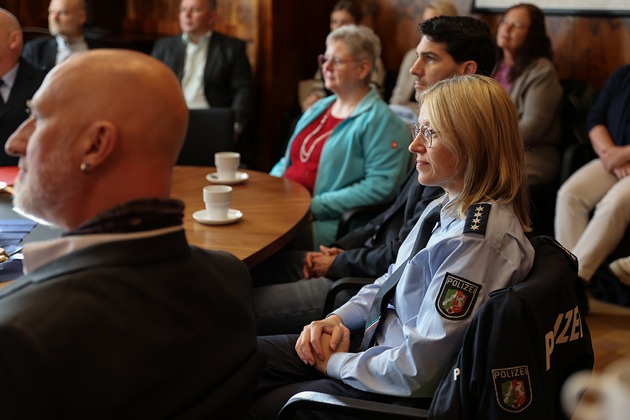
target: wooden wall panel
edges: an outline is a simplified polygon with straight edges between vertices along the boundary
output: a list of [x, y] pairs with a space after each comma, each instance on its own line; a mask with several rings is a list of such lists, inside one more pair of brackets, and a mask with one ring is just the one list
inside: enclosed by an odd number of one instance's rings
[[[607, 17], [595, 16], [591, 17], [558, 15], [548, 15], [546, 19], [547, 30], [551, 38], [560, 79], [571, 78], [583, 79], [592, 83], [596, 88], [600, 88], [610, 73], [623, 64], [630, 63], [630, 17]], [[374, 18], [374, 27], [384, 45], [383, 58], [387, 70], [393, 72], [398, 71], [399, 64], [405, 52], [414, 46], [419, 39], [417, 27], [424, 6], [429, 0], [378, 0]], [[485, 21], [495, 33], [500, 17], [497, 15], [481, 15], [471, 13], [472, 0], [452, 0], [459, 14], [475, 16]]]
[[[336, 0], [218, 0], [220, 21], [216, 29], [248, 41], [249, 55], [256, 73], [259, 113], [257, 133], [261, 169], [268, 169], [284, 146], [283, 119], [289, 110], [297, 106], [297, 82], [311, 76], [316, 69], [315, 56], [324, 51], [330, 11]], [[619, 66], [630, 61], [630, 17], [600, 17], [548, 16], [546, 20], [548, 32], [551, 36], [560, 77], [585, 79], [599, 89], [610, 73]], [[367, 14], [363, 23], [374, 28], [383, 45], [383, 60], [388, 71], [393, 74], [397, 73], [402, 56], [419, 42], [418, 22], [427, 0], [360, 0]], [[114, 0], [124, 4], [122, 23], [123, 37], [144, 37], [149, 39], [179, 32], [177, 14], [180, 0]], [[0, 5], [16, 14], [24, 26], [46, 26], [46, 12], [48, 0], [0, 0]], [[87, 0], [108, 5], [98, 8], [94, 21], [108, 26], [118, 15], [118, 10], [102, 0]], [[453, 0], [459, 14], [471, 15], [472, 0]], [[499, 20], [499, 15], [473, 15], [486, 21], [494, 32]], [[106, 19], [100, 14], [113, 15]]]

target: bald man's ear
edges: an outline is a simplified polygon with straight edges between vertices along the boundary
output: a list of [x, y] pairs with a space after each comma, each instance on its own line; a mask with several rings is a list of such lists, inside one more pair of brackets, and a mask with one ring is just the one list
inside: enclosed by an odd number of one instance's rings
[[21, 31], [13, 31], [10, 33], [9, 40], [9, 48], [13, 50], [22, 49], [23, 43], [23, 36]]
[[109, 121], [99, 121], [92, 124], [85, 133], [85, 136], [81, 144], [83, 156], [82, 163], [86, 164], [93, 170], [103, 164], [111, 155], [115, 149], [119, 138], [119, 133], [117, 127]]

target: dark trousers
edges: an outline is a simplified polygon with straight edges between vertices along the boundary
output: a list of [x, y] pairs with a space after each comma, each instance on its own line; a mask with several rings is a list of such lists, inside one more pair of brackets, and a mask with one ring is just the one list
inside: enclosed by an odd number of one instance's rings
[[[252, 404], [248, 410], [249, 418], [258, 420], [269, 419], [276, 419], [278, 413], [285, 403], [295, 394], [302, 391], [317, 391], [342, 396], [371, 400], [384, 401], [386, 397], [358, 390], [349, 386], [338, 380], [326, 377], [313, 367], [305, 364], [298, 357], [294, 348], [298, 335], [278, 335], [274, 336], [258, 337], [258, 347], [267, 357], [267, 365], [257, 389]], [[331, 414], [311, 413], [298, 413], [297, 419], [335, 419]]]

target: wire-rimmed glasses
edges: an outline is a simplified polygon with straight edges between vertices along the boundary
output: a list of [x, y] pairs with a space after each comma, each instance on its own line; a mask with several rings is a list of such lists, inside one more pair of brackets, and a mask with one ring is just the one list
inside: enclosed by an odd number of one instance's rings
[[432, 146], [433, 139], [439, 132], [433, 130], [426, 125], [421, 125], [418, 123], [414, 123], [410, 125], [410, 130], [414, 139], [420, 135], [424, 142], [424, 146], [427, 148], [431, 148]]

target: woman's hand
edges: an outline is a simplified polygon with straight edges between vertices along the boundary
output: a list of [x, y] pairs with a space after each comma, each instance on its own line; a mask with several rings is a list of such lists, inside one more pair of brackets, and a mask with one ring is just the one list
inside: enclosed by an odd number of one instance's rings
[[323, 360], [315, 359], [315, 363], [314, 367], [319, 371], [325, 375], [327, 374], [327, 365], [330, 358], [336, 352], [349, 352], [350, 332], [341, 322], [339, 325], [339, 330], [342, 335], [338, 345], [334, 347], [329, 343], [334, 339], [332, 335], [325, 333], [322, 335], [321, 342], [324, 355]]
[[[295, 349], [298, 356], [304, 363], [312, 366], [316, 364], [316, 359], [321, 362], [327, 361], [328, 357], [336, 350], [341, 351], [347, 351], [349, 347], [349, 330], [343, 325], [340, 317], [336, 315], [331, 315], [325, 319], [312, 322], [304, 327], [302, 332], [296, 342]], [[325, 338], [325, 343], [326, 351], [324, 351], [322, 340], [324, 334], [331, 336]], [[347, 338], [347, 348], [345, 341]], [[344, 331], [348, 331], [346, 335]]]

